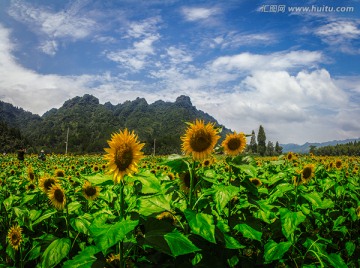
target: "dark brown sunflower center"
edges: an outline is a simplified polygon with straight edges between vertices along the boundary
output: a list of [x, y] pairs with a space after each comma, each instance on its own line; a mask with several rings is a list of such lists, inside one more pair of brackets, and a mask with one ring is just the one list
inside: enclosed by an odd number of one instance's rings
[[55, 180], [51, 178], [47, 179], [46, 179], [44, 183], [44, 188], [47, 190], [49, 190], [54, 183], [55, 185]]
[[239, 148], [241, 145], [241, 141], [237, 138], [234, 138], [230, 139], [227, 145], [229, 149], [229, 150], [234, 151], [238, 149], [239, 149]]
[[64, 202], [64, 194], [62, 190], [60, 189], [56, 189], [54, 192], [54, 198], [57, 202], [62, 203]]
[[64, 177], [64, 172], [60, 170], [61, 171], [57, 171], [56, 173], [57, 177]]
[[307, 179], [311, 177], [312, 173], [312, 169], [309, 167], [305, 167], [302, 173], [304, 179]]
[[206, 150], [210, 147], [211, 143], [211, 135], [203, 130], [199, 130], [191, 137], [190, 141], [190, 145], [193, 151], [198, 152], [202, 152]]
[[20, 237], [18, 233], [13, 233], [11, 236], [11, 240], [14, 245], [19, 244], [20, 242]]
[[30, 180], [34, 180], [35, 178], [35, 174], [33, 173], [29, 173], [29, 178]]
[[337, 161], [336, 164], [336, 168], [340, 168], [342, 166], [342, 162], [341, 161]]
[[260, 186], [261, 182], [259, 179], [254, 179], [250, 181], [256, 186]]
[[85, 188], [84, 191], [87, 196], [91, 197], [97, 194], [95, 193], [97, 192], [95, 187], [91, 186], [89, 186]]
[[116, 165], [120, 171], [125, 171], [131, 164], [133, 160], [133, 154], [132, 149], [125, 145], [123, 147], [116, 149], [115, 157], [115, 161], [114, 161]]

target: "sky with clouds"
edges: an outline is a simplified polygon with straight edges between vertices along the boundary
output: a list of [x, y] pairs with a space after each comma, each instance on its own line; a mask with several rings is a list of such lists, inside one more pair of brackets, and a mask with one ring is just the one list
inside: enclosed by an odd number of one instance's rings
[[114, 104], [142, 97], [150, 103], [160, 99], [173, 102], [179, 95], [188, 95], [197, 108], [210, 114], [220, 123], [235, 131], [249, 133], [253, 130], [257, 133], [260, 123], [265, 129], [267, 139], [274, 142], [299, 144], [360, 137], [360, 0], [229, 0], [225, 1], [135, 0], [47, 0], [0, 0], [0, 99], [37, 114], [41, 115], [53, 107], [58, 108], [68, 99], [86, 94], [93, 94], [103, 103], [109, 101]]

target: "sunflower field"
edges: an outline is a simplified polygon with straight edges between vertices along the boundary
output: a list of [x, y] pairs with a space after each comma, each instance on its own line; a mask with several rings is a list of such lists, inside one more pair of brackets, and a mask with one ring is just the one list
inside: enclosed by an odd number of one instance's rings
[[214, 125], [197, 121], [188, 125], [188, 129], [182, 138], [184, 155], [146, 156], [141, 152], [143, 146], [134, 133], [126, 130], [112, 135], [105, 155], [46, 155], [46, 160], [38, 159], [38, 155], [26, 155], [24, 161], [19, 161], [16, 155], [12, 154], [1, 157], [0, 184], [0, 267], [230, 267], [360, 267], [360, 157], [322, 157], [289, 153], [276, 157], [259, 157], [243, 154], [247, 135], [236, 132], [229, 134], [221, 144], [217, 144], [219, 137]]

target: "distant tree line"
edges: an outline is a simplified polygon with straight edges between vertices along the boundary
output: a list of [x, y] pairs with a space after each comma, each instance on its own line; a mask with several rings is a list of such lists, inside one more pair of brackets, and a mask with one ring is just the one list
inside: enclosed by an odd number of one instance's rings
[[255, 132], [256, 131], [252, 130], [251, 139], [250, 138], [250, 143], [247, 147], [247, 152], [260, 155], [261, 156], [276, 156], [282, 154], [282, 148], [276, 140], [275, 147], [273, 142], [269, 140], [266, 144], [266, 136], [264, 128], [261, 124], [256, 138]]
[[360, 141], [353, 141], [355, 142], [351, 142], [344, 144], [338, 144], [334, 146], [327, 146], [321, 147], [311, 146], [310, 151], [312, 153], [315, 155], [322, 156], [339, 156], [343, 155], [352, 156], [360, 156]]

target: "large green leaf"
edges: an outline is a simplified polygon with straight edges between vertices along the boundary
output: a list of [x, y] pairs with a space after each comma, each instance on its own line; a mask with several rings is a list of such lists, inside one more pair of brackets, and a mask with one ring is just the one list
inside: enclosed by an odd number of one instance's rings
[[59, 238], [61, 239], [57, 239], [50, 244], [46, 249], [43, 254], [41, 260], [41, 267], [44, 268], [49, 268], [54, 267], [61, 262], [61, 260], [67, 256], [70, 250], [71, 246], [71, 240], [68, 238]]
[[171, 200], [171, 196], [169, 195], [165, 195], [159, 194], [161, 195], [147, 196], [139, 198], [139, 212], [141, 215], [148, 216], [155, 213], [160, 213], [164, 211], [168, 211], [171, 209], [170, 204]]
[[50, 217], [54, 214], [58, 212], [56, 210], [52, 210], [52, 209], [50, 210], [46, 210], [42, 216], [41, 216], [32, 223], [32, 226], [34, 226], [44, 220]]
[[270, 193], [270, 195], [268, 199], [268, 203], [272, 203], [278, 199], [278, 198], [283, 196], [286, 192], [295, 190], [294, 189], [294, 186], [291, 184], [287, 183], [284, 183], [277, 185], [274, 192]]
[[283, 208], [281, 209], [280, 210], [280, 217], [282, 225], [282, 231], [286, 238], [289, 240], [293, 241], [293, 235], [299, 224], [303, 222], [306, 218], [306, 217], [301, 211], [297, 212], [293, 212], [287, 209]]
[[95, 246], [88, 246], [77, 255], [71, 260], [66, 261], [62, 267], [65, 268], [91, 268], [93, 263], [95, 262], [97, 258], [93, 255], [101, 251]]
[[99, 173], [98, 173], [94, 175], [84, 176], [84, 179], [88, 180], [91, 184], [96, 185], [101, 185], [103, 186], [108, 185], [112, 185], [114, 184], [113, 180], [113, 176], [111, 175]]
[[318, 209], [316, 208], [322, 209], [326, 209], [335, 207], [334, 206], [334, 202], [329, 199], [327, 199], [321, 200], [320, 194], [317, 192], [312, 192], [308, 193], [304, 193], [300, 195], [310, 202], [314, 209]]
[[333, 267], [338, 268], [346, 268], [348, 267], [344, 261], [339, 254], [332, 253], [327, 256], [328, 263], [329, 262]]
[[88, 235], [89, 233], [89, 229], [88, 229], [91, 224], [91, 222], [86, 219], [82, 216], [78, 216], [80, 217], [70, 219], [70, 223], [71, 225], [74, 229], [75, 230], [81, 233]]
[[239, 187], [231, 186], [233, 185], [226, 186], [221, 184], [214, 187], [214, 192], [213, 197], [215, 201], [216, 205], [216, 208], [220, 214], [222, 211], [230, 200], [234, 197], [239, 193]]
[[161, 186], [160, 181], [154, 174], [149, 171], [151, 170], [147, 170], [144, 172], [138, 173], [131, 178], [131, 180], [136, 181], [140, 181], [141, 183], [141, 193], [146, 194], [159, 193], [161, 189]]
[[230, 235], [228, 233], [230, 232], [230, 228], [225, 221], [221, 220], [220, 219], [217, 223], [216, 227], [221, 231], [222, 235], [222, 238], [220, 234], [220, 237], [218, 232], [215, 233], [217, 238], [225, 243], [225, 247], [229, 249], [238, 249], [245, 248], [245, 246], [241, 244], [234, 238]]
[[177, 257], [175, 256], [183, 255], [195, 252], [201, 250], [195, 246], [186, 236], [181, 233], [176, 229], [173, 230], [173, 231], [164, 235], [164, 237], [170, 248], [173, 256]]
[[265, 244], [264, 249], [264, 255], [265, 261], [266, 263], [270, 263], [275, 260], [281, 259], [286, 252], [288, 251], [292, 244], [290, 241], [277, 243], [275, 241], [271, 240], [269, 242]]
[[214, 216], [202, 213], [197, 213], [194, 211], [187, 209], [184, 212], [186, 218], [189, 224], [192, 233], [199, 235], [205, 239], [213, 243], [216, 243], [215, 236], [215, 227], [213, 217]]
[[348, 241], [347, 243], [346, 241], [345, 247], [348, 255], [351, 256], [352, 256], [356, 248], [356, 246], [352, 241]]
[[248, 238], [256, 240], [261, 241], [262, 233], [254, 229], [250, 226], [246, 224], [238, 224], [233, 228], [236, 230], [240, 232], [246, 238]]
[[167, 160], [162, 163], [164, 165], [171, 167], [171, 169], [179, 173], [187, 171], [189, 167], [189, 164], [182, 156], [174, 154], [175, 155], [170, 155]]
[[128, 233], [134, 230], [134, 228], [138, 225], [138, 221], [127, 220], [123, 220], [123, 221], [112, 224], [98, 224], [97, 222], [93, 222], [89, 228], [90, 233], [95, 242], [96, 246], [102, 251], [106, 250], [120, 241], [123, 240]]

